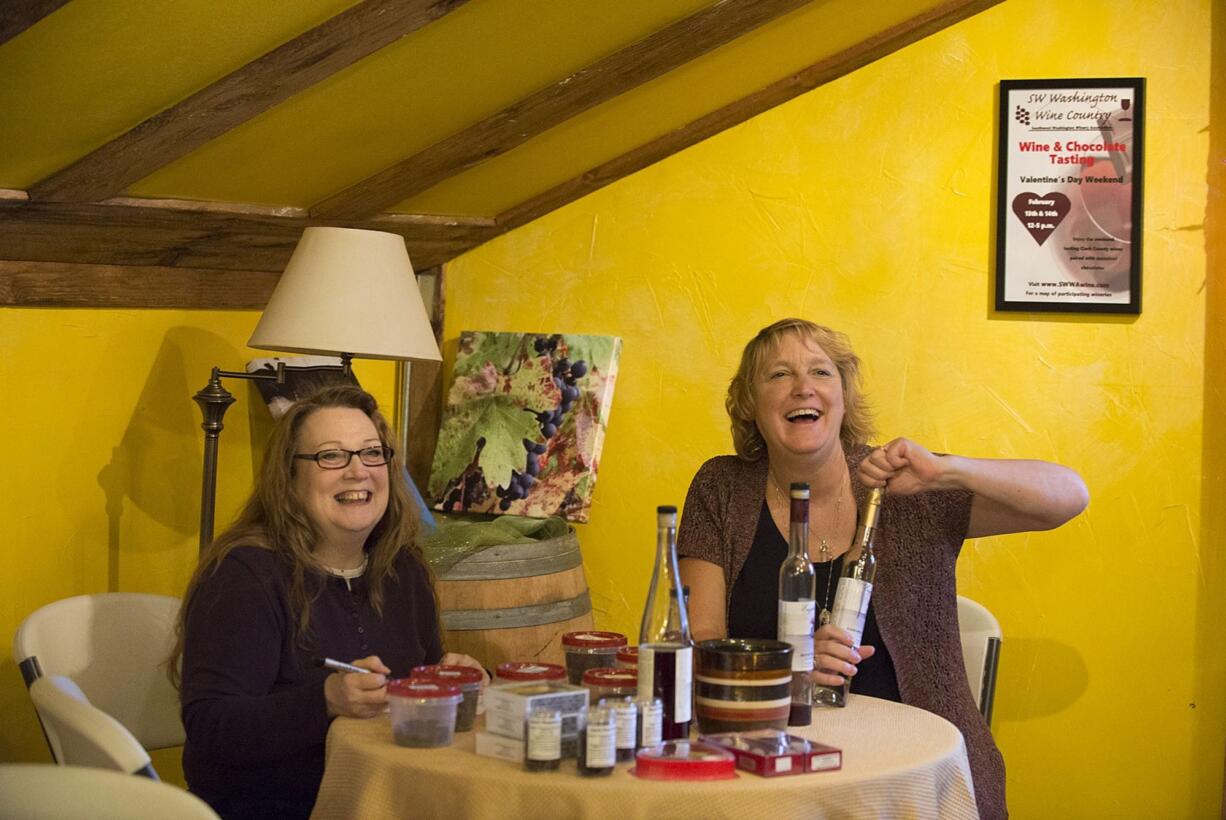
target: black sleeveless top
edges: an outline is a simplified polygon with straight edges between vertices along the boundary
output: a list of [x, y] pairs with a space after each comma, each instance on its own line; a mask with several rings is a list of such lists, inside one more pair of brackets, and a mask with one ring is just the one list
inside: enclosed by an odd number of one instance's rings
[[[788, 543], [776, 527], [764, 499], [751, 550], [732, 589], [728, 617], [728, 635], [734, 638], [776, 639], [778, 626], [778, 597], [779, 567], [787, 556]], [[875, 601], [870, 600], [862, 643], [876, 647], [876, 654], [858, 664], [858, 672], [852, 679], [851, 692], [901, 702], [901, 697], [892, 660], [878, 628], [874, 610]], [[843, 561], [840, 557], [831, 561], [815, 563], [818, 610], [831, 608]]]

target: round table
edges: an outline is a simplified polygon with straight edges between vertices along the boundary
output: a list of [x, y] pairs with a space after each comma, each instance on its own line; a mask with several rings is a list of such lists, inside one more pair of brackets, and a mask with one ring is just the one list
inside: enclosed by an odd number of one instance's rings
[[556, 772], [528, 773], [518, 764], [476, 755], [474, 732], [459, 733], [450, 748], [408, 749], [394, 745], [388, 717], [335, 720], [328, 735], [325, 774], [312, 818], [438, 817], [443, 818], [684, 818], [807, 817], [830, 818], [977, 818], [964, 740], [952, 723], [925, 711], [880, 699], [851, 695], [846, 708], [815, 710], [812, 726], [789, 731], [843, 749], [842, 770], [765, 778], [740, 771], [733, 780], [698, 782], [642, 780], [632, 774], [633, 763], [620, 764], [610, 777], [581, 777], [571, 759]]

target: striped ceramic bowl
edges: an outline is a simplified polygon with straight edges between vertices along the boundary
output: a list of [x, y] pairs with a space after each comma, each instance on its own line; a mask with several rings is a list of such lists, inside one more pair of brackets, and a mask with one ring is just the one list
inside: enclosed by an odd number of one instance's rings
[[759, 639], [720, 639], [705, 641], [697, 644], [695, 705], [699, 729], [704, 734], [765, 728], [786, 729], [789, 714], [792, 648], [787, 642]]

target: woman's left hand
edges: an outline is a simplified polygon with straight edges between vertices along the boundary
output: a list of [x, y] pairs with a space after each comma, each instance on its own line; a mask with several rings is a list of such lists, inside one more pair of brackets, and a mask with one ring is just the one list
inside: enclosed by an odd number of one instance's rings
[[483, 674], [483, 685], [488, 685], [490, 682], [489, 673], [477, 660], [465, 654], [450, 652], [446, 652], [438, 663], [442, 665], [450, 665], [465, 666], [481, 670]]
[[915, 442], [905, 438], [896, 438], [883, 447], [875, 448], [859, 465], [858, 474], [862, 483], [870, 487], [888, 486], [890, 494], [906, 495], [940, 487], [943, 474], [942, 459]]

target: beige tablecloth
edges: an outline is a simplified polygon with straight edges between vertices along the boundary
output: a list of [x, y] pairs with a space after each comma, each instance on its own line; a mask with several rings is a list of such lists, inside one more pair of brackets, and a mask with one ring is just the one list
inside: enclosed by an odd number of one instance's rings
[[734, 780], [707, 782], [667, 782], [640, 780], [631, 773], [632, 763], [620, 764], [611, 776], [595, 778], [578, 776], [574, 761], [564, 761], [559, 772], [528, 773], [517, 764], [475, 755], [473, 732], [459, 734], [450, 748], [410, 749], [393, 744], [388, 716], [368, 720], [336, 719], [328, 735], [325, 773], [313, 818], [491, 818], [747, 818], [977, 818], [963, 737], [951, 723], [927, 712], [896, 703], [852, 695], [845, 709], [815, 710], [813, 726], [790, 731], [843, 749], [843, 770], [767, 778], [740, 772]]

